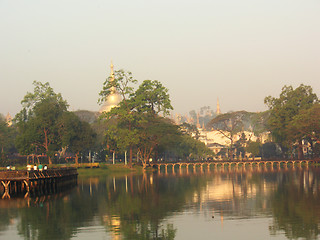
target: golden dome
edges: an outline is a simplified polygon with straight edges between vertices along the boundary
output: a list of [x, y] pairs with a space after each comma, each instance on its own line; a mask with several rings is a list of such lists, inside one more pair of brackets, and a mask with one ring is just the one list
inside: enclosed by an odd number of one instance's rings
[[113, 93], [107, 97], [103, 105], [102, 106], [99, 111], [100, 113], [105, 112], [109, 112], [112, 108], [116, 106], [120, 103], [122, 99], [120, 94], [116, 92], [114, 93]]
[[[111, 92], [111, 94], [105, 99], [104, 103], [100, 109], [99, 111], [100, 113], [105, 112], [109, 112], [112, 108], [116, 106], [121, 102], [122, 98], [121, 96], [114, 87], [112, 87]], [[111, 77], [110, 81], [114, 81], [114, 77], [113, 64], [111, 60], [111, 66], [110, 64], [111, 72], [110, 77]]]

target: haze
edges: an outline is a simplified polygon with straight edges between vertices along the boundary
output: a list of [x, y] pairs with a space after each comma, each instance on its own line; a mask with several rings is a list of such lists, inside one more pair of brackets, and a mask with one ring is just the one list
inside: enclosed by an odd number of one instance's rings
[[119, 0], [115, 1], [97, 0], [64, 0], [48, 1], [32, 0], [24, 1], [0, 0], [0, 79], [1, 83], [0, 106], [0, 113], [14, 115], [21, 110], [20, 102], [28, 91], [33, 91], [32, 81], [49, 82], [57, 93], [61, 93], [70, 105], [70, 110], [99, 110], [98, 95], [104, 81], [110, 74], [110, 63], [112, 59], [115, 70], [124, 69], [132, 72], [135, 78], [141, 82], [146, 79], [159, 80], [168, 88], [174, 108], [174, 112], [184, 114], [204, 106], [210, 106], [215, 111], [218, 96], [222, 112], [233, 110], [260, 111], [266, 110], [263, 100], [267, 95], [278, 96], [284, 84], [296, 87], [302, 83], [313, 87], [314, 92], [320, 97], [320, 46], [320, 1], [316, 0], [303, 1], [299, 0], [192, 0], [188, 1], [174, 0]]

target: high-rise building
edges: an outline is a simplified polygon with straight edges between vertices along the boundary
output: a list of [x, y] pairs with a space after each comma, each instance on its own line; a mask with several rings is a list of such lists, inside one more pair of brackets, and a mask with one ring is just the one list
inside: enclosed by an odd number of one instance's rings
[[[111, 94], [108, 96], [106, 98], [102, 106], [99, 111], [100, 113], [105, 112], [109, 112], [112, 108], [116, 106], [121, 102], [122, 98], [120, 94], [118, 92], [115, 87], [112, 87], [111, 90]], [[113, 69], [113, 65], [111, 61], [110, 69], [111, 68], [110, 79], [111, 83], [113, 81], [115, 81], [114, 71]]]

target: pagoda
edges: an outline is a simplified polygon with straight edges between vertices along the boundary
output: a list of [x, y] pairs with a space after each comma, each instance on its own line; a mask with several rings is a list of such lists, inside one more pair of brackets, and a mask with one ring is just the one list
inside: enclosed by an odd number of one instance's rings
[[[120, 94], [118, 92], [114, 86], [111, 89], [111, 94], [105, 98], [104, 102], [99, 111], [99, 113], [108, 112], [114, 107], [115, 107], [121, 102], [122, 98]], [[113, 66], [112, 61], [110, 66], [111, 70], [110, 79], [111, 82], [115, 81], [114, 70], [113, 71]]]

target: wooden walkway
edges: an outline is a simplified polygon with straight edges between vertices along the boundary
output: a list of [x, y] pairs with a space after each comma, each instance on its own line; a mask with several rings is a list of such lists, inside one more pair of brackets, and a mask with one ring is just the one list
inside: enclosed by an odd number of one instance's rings
[[295, 167], [301, 167], [302, 165], [307, 166], [316, 163], [320, 163], [319, 159], [314, 160], [261, 160], [239, 161], [208, 161], [186, 162], [180, 162], [164, 163], [166, 162], [151, 163], [150, 166], [157, 168], [159, 173], [161, 168], [164, 168], [166, 174], [168, 171], [168, 167], [171, 167], [171, 172], [174, 173], [176, 165], [181, 173], [183, 166], [188, 171], [191, 166], [195, 173], [197, 167], [200, 168], [200, 171], [203, 171], [205, 165], [209, 170], [211, 165], [215, 168], [219, 168], [217, 167], [224, 168], [239, 167], [243, 168], [250, 167], [248, 168], [256, 167], [260, 168], [261, 167], [268, 167], [266, 166], [276, 167], [280, 168], [282, 166], [286, 167], [290, 166]]
[[14, 170], [0, 171], [0, 196], [3, 198], [9, 198], [12, 196], [22, 196], [26, 197], [30, 195], [43, 195], [55, 193], [60, 191], [68, 187], [73, 186], [77, 184], [77, 176], [78, 174], [76, 168], [52, 168], [54, 169], [41, 170], [43, 171], [35, 170]]

